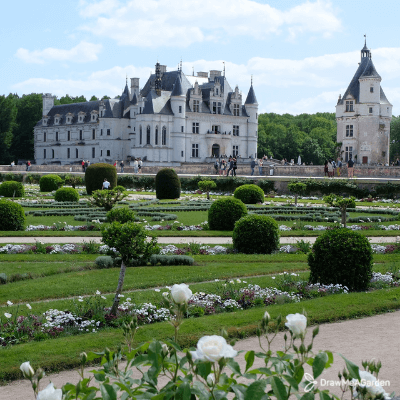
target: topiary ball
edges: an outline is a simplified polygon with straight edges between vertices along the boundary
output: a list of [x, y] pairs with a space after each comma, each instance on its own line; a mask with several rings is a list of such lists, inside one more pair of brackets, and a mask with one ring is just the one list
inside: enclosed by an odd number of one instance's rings
[[208, 222], [210, 230], [226, 230], [228, 231], [233, 230], [235, 222], [247, 214], [247, 209], [245, 205], [241, 200], [233, 198], [226, 198], [222, 199], [219, 199], [214, 202], [209, 209], [208, 214]]
[[157, 199], [176, 199], [180, 197], [181, 189], [181, 183], [178, 176], [174, 170], [170, 168], [165, 168], [160, 170], [157, 174], [155, 179], [156, 195]]
[[64, 187], [57, 190], [54, 197], [55, 201], [62, 202], [79, 202], [79, 198], [80, 198], [78, 191], [76, 189], [68, 187]]
[[97, 164], [92, 164], [86, 169], [85, 176], [85, 180], [86, 190], [89, 195], [91, 195], [93, 191], [102, 189], [103, 184], [105, 177], [110, 183], [109, 189], [114, 189], [117, 185], [117, 170], [113, 165], [105, 163], [95, 163]]
[[19, 231], [24, 230], [25, 220], [26, 222], [25, 214], [22, 206], [21, 205], [8, 200], [0, 200], [0, 231]]
[[362, 291], [367, 289], [372, 275], [372, 249], [367, 237], [363, 236], [359, 232], [354, 232], [345, 228], [327, 231], [317, 239], [308, 258], [308, 263], [310, 267], [310, 283], [333, 284], [340, 284], [346, 286], [351, 291]]
[[45, 175], [41, 177], [39, 183], [41, 193], [42, 192], [50, 192], [56, 190], [63, 185], [63, 180], [60, 176], [53, 174], [48, 174], [50, 175]]
[[272, 218], [268, 216], [252, 214], [239, 219], [235, 224], [232, 237], [233, 241], [233, 245], [236, 250], [241, 253], [252, 254], [270, 254], [279, 248], [279, 228], [277, 222]]
[[106, 216], [107, 218], [107, 222], [111, 223], [115, 221], [119, 222], [122, 224], [129, 222], [134, 222], [135, 218], [135, 216], [134, 212], [127, 207], [122, 207], [118, 208], [114, 208], [107, 212]]
[[237, 188], [234, 192], [234, 197], [242, 201], [243, 203], [248, 204], [252, 204], [263, 203], [264, 201], [264, 191], [258, 186], [254, 184], [249, 184], [245, 185], [242, 185]]
[[0, 186], [0, 196], [7, 197], [23, 197], [25, 193], [24, 190], [23, 184], [21, 182], [11, 181], [5, 181], [7, 182], [3, 182]]

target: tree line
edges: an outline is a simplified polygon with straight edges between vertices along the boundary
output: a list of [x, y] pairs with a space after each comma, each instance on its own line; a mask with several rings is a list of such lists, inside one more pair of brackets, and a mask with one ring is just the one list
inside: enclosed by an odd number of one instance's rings
[[[335, 113], [302, 114], [295, 116], [288, 114], [263, 113], [259, 115], [258, 140], [258, 157], [266, 155], [278, 159], [297, 160], [300, 154], [302, 162], [322, 165], [326, 159], [336, 158], [337, 150]], [[34, 159], [34, 139], [33, 128], [42, 117], [42, 94], [33, 93], [20, 97], [16, 94], [0, 95], [0, 164], [8, 164], [12, 161]], [[392, 118], [391, 127], [391, 138], [390, 149], [391, 161], [400, 156], [400, 116]], [[74, 97], [67, 95], [55, 99], [55, 105], [77, 103], [88, 101], [84, 96]], [[96, 96], [92, 96], [89, 101], [99, 100]], [[108, 99], [111, 97], [105, 96], [103, 98]]]

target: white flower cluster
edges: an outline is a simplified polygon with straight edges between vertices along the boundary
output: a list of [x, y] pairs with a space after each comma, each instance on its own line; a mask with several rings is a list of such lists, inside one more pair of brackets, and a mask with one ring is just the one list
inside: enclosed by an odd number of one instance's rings
[[213, 308], [218, 307], [226, 309], [230, 311], [239, 309], [243, 308], [234, 300], [230, 299], [223, 301], [219, 295], [213, 294], [207, 294], [203, 292], [199, 292], [194, 294], [191, 298], [189, 302], [190, 306], [199, 306], [205, 308]]
[[117, 248], [111, 248], [107, 245], [103, 245], [99, 247], [99, 253], [105, 254], [109, 252], [110, 251], [115, 252], [113, 253], [118, 253], [116, 249]]
[[0, 247], [0, 254], [15, 254], [26, 251], [30, 248], [30, 246], [24, 245], [17, 245], [7, 244], [4, 246]]
[[330, 284], [328, 285], [317, 283], [313, 284], [309, 284], [308, 287], [310, 289], [316, 289], [321, 292], [325, 292], [330, 294], [343, 293], [348, 294], [349, 292], [348, 287], [340, 284]]
[[392, 273], [386, 272], [388, 273], [383, 274], [379, 272], [373, 272], [372, 274], [371, 283], [380, 282], [391, 284], [398, 281], [395, 278], [394, 280]]
[[386, 249], [386, 247], [381, 245], [375, 244], [371, 244], [371, 247], [374, 253], [383, 254], [385, 253]]
[[253, 291], [255, 298], [260, 298], [267, 302], [271, 301], [272, 302], [276, 297], [285, 298], [288, 300], [295, 302], [299, 302], [301, 298], [301, 295], [282, 291], [276, 288], [262, 288], [258, 285], [249, 284], [246, 288], [241, 288], [239, 292], [244, 293], [247, 291]]
[[48, 254], [68, 253], [72, 253], [77, 251], [79, 249], [77, 249], [75, 244], [66, 244], [62, 246], [55, 244], [57, 245], [52, 246], [53, 248], [53, 250]]
[[76, 329], [81, 332], [90, 332], [88, 331], [96, 332], [100, 324], [100, 321], [90, 320], [84, 320], [70, 312], [66, 312], [55, 309], [51, 309], [42, 314], [47, 321], [42, 325], [42, 329], [61, 328], [72, 327]]
[[[212, 255], [219, 254], [225, 254], [227, 250], [227, 248], [223, 246], [218, 246], [211, 247], [207, 245], [204, 245], [199, 248], [206, 251], [206, 254]], [[177, 246], [173, 245], [167, 245], [160, 250], [160, 254], [162, 255], [173, 254], [179, 249]]]

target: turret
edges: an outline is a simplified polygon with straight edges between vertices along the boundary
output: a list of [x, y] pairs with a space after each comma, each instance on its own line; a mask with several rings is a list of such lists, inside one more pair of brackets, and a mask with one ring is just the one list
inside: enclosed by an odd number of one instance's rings
[[257, 153], [257, 148], [258, 126], [258, 103], [255, 94], [253, 86], [251, 80], [251, 86], [248, 93], [245, 103], [245, 107], [246, 111], [249, 116], [248, 123], [248, 139], [249, 137], [248, 146], [248, 155], [256, 157]]
[[[175, 138], [180, 137], [183, 139], [186, 131], [186, 96], [183, 91], [181, 81], [181, 77], [178, 73], [173, 89], [171, 93], [171, 106], [174, 117], [173, 130], [173, 134]], [[180, 159], [184, 160], [185, 154], [185, 140], [175, 140], [176, 146], [174, 147], [174, 151], [175, 159], [179, 160]]]

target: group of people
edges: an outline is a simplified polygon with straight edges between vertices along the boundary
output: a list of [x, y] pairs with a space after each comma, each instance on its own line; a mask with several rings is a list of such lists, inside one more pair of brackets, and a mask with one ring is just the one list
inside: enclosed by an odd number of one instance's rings
[[224, 176], [229, 176], [230, 171], [232, 176], [236, 176], [237, 164], [237, 159], [234, 157], [230, 157], [227, 161], [223, 158], [214, 162], [214, 166], [215, 172], [217, 175]]
[[140, 173], [142, 173], [143, 162], [141, 158], [135, 158], [133, 164], [134, 172], [135, 174]]
[[[124, 163], [122, 159], [119, 164], [120, 168], [120, 172], [123, 173], [124, 173]], [[116, 169], [117, 167], [117, 165], [118, 161], [116, 160], [113, 165]]]
[[[340, 158], [338, 158], [336, 163], [333, 159], [325, 160], [324, 169], [324, 176], [333, 177], [335, 176], [335, 170], [339, 178], [341, 175], [341, 169], [343, 165], [343, 164]], [[353, 178], [354, 176], [354, 162], [351, 156], [347, 162], [348, 179], [349, 178]]]
[[83, 172], [87, 171], [86, 170], [90, 165], [90, 161], [88, 160], [84, 161], [86, 160], [82, 160], [82, 164], [81, 162]]
[[[251, 172], [251, 176], [253, 176], [255, 171], [255, 167], [258, 166], [259, 174], [261, 177], [262, 173], [263, 162], [265, 155], [263, 158], [257, 159], [252, 159], [251, 163], [250, 164]], [[266, 159], [268, 159], [267, 157]]]

